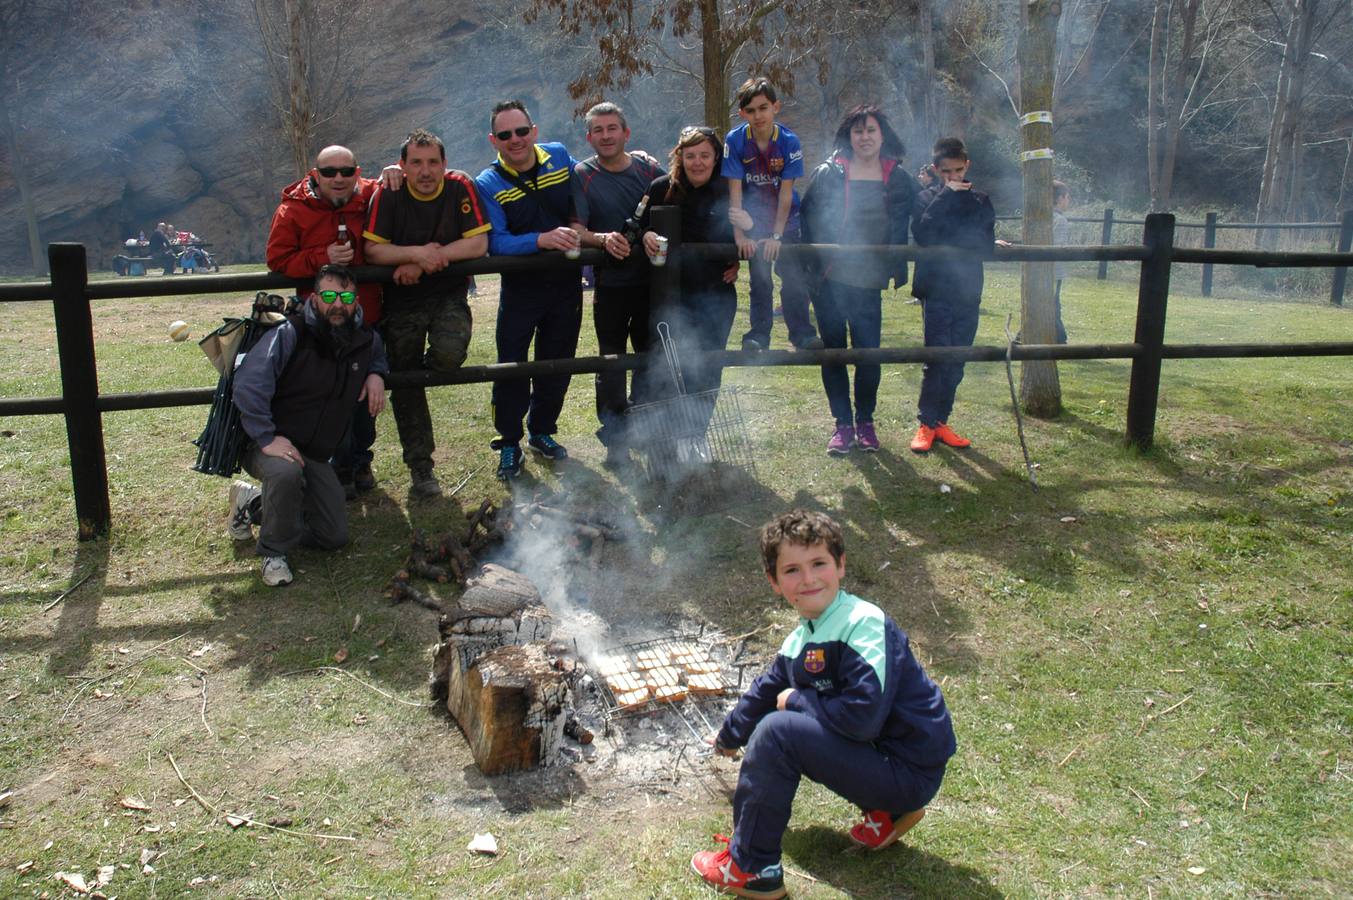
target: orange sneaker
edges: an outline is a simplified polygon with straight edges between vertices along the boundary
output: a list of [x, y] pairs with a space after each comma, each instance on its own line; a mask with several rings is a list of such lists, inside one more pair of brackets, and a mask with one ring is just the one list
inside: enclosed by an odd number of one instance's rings
[[940, 423], [938, 427], [934, 430], [934, 437], [949, 447], [958, 448], [965, 448], [971, 446], [971, 441], [959, 435], [945, 423]]
[[916, 432], [909, 445], [912, 451], [918, 453], [923, 453], [927, 452], [932, 448], [934, 440], [936, 436], [936, 429], [930, 427], [924, 424], [920, 424]]
[[[692, 869], [708, 884], [720, 892], [757, 900], [779, 900], [787, 895], [783, 880], [783, 870], [778, 863], [768, 867], [758, 874], [744, 872], [732, 858], [729, 849], [717, 851], [702, 851], [695, 853], [691, 861]], [[714, 841], [727, 844], [730, 840], [723, 835], [715, 835]]]
[[881, 850], [893, 844], [924, 817], [924, 808], [903, 815], [894, 821], [890, 814], [884, 811], [873, 811], [866, 813], [862, 822], [854, 826], [850, 831], [850, 839], [857, 845], [873, 851]]

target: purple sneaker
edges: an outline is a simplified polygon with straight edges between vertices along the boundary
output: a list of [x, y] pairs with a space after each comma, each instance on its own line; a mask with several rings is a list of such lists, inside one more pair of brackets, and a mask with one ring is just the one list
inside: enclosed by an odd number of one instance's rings
[[858, 422], [856, 432], [856, 445], [862, 452], [878, 452], [880, 445], [872, 422]]
[[841, 456], [846, 455], [855, 444], [855, 429], [850, 426], [837, 426], [827, 446], [828, 455]]

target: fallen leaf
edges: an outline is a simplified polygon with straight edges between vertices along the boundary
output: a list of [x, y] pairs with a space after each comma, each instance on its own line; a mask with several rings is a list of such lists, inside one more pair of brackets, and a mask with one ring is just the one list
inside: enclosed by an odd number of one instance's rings
[[21, 692], [16, 692], [11, 694], [6, 697], [6, 702], [11, 702], [21, 696]]
[[326, 817], [322, 821], [322, 826], [328, 827], [332, 825], [330, 818]]
[[286, 817], [276, 817], [268, 820], [267, 824], [276, 828], [285, 828], [293, 826], [293, 819]]
[[351, 629], [351, 633], [356, 633], [361, 623], [361, 617], [360, 613], [355, 615], [353, 624]]
[[368, 721], [368, 717], [363, 714], [356, 714], [353, 719], [353, 724], [359, 725], [363, 725]]
[[180, 798], [172, 801], [172, 805], [176, 808], [181, 807], [186, 801], [187, 803], [187, 798]]
[[227, 823], [233, 829], [237, 829], [246, 824], [248, 820], [246, 818], [231, 814], [228, 814], [224, 817]]
[[120, 647], [116, 648], [116, 652], [123, 655], [127, 655], [131, 652], [129, 648]]
[[61, 881], [77, 893], [86, 894], [89, 892], [89, 888], [82, 874], [76, 873], [56, 872], [53, 877], [54, 878]]
[[1059, 521], [1062, 523], [1074, 523], [1077, 521], [1077, 517], [1073, 516], [1062, 516]]
[[1188, 872], [1193, 875], [1199, 875], [1203, 874], [1207, 871], [1205, 867], [1197, 866], [1192, 866], [1187, 869]]
[[383, 638], [376, 641], [374, 645], [375, 648], [382, 648], [386, 644], [386, 640], [387, 639]]
[[143, 875], [150, 875], [154, 874], [155, 870], [150, 864], [143, 865], [141, 870]]
[[141, 811], [148, 811], [152, 808], [142, 800], [133, 796], [126, 796], [120, 800], [120, 806], [126, 809]]
[[198, 876], [190, 880], [189, 885], [192, 886], [198, 886], [206, 883], [208, 879]]
[[96, 688], [93, 693], [94, 698], [99, 700], [112, 698], [115, 695], [111, 692], [104, 692], [100, 689]]
[[315, 636], [303, 636], [302, 640], [307, 643], [312, 642], [316, 639]]
[[143, 831], [149, 833], [157, 833], [161, 830], [161, 826], [152, 824], [147, 825], [143, 826]]
[[110, 883], [116, 871], [115, 865], [106, 865], [99, 867], [96, 876], [96, 886], [102, 887]]
[[335, 653], [333, 657], [335, 663], [340, 664], [346, 661], [349, 655], [349, 650], [345, 647], [340, 647]]
[[496, 856], [498, 852], [498, 845], [495, 837], [490, 833], [477, 834], [477, 832], [467, 847], [468, 851], [487, 855]]
[[13, 791], [7, 791], [0, 792], [0, 809], [7, 808], [14, 795]]
[[144, 866], [153, 861], [157, 855], [156, 851], [146, 848], [141, 851], [139, 859], [139, 863]]
[[940, 494], [947, 494], [951, 493], [953, 489], [949, 484], [945, 483], [940, 485], [939, 490]]
[[213, 646], [211, 643], [204, 643], [202, 646], [195, 650], [190, 652], [190, 656], [194, 658], [199, 658], [203, 656], [211, 650]]
[[35, 864], [33, 860], [28, 860], [16, 866], [16, 872], [21, 873], [21, 874], [32, 868]]

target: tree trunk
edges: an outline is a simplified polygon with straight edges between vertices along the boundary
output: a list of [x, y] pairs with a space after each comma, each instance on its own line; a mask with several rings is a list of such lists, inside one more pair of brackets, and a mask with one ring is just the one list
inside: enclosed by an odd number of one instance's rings
[[[1256, 215], [1256, 222], [1279, 221], [1297, 189], [1294, 169], [1302, 123], [1302, 94], [1314, 23], [1320, 0], [1292, 0], [1292, 9], [1273, 107]], [[1277, 245], [1278, 232], [1270, 229], [1256, 231], [1256, 245], [1271, 249]]]
[[932, 0], [921, 0], [919, 7], [919, 38], [922, 54], [922, 68], [920, 75], [922, 98], [922, 119], [918, 133], [938, 136], [942, 131], [939, 120], [936, 90], [935, 53], [935, 41]]
[[0, 126], [3, 130], [6, 149], [24, 213], [32, 270], [35, 277], [47, 274], [47, 256], [43, 250], [27, 168], [21, 156], [15, 127], [7, 101], [8, 91], [0, 90]]
[[1166, 62], [1165, 42], [1168, 34], [1170, 0], [1156, 0], [1153, 14], [1148, 57], [1147, 108], [1147, 136], [1148, 180], [1151, 211], [1161, 211], [1161, 173], [1160, 168], [1161, 100]]
[[715, 130], [721, 139], [729, 127], [728, 66], [723, 42], [718, 0], [700, 0], [704, 101], [704, 116], [706, 124]]
[[[1062, 5], [1056, 0], [1034, 0], [1028, 4], [1027, 26], [1021, 34], [1019, 47], [1021, 108], [1025, 114], [1052, 109], [1056, 53], [1056, 33]], [[1022, 332], [1026, 343], [1052, 343], [1055, 339], [1053, 262], [1022, 264]], [[1023, 243], [1047, 246], [1052, 243], [1052, 197], [1053, 159], [1043, 158], [1023, 161]], [[1056, 361], [1024, 361], [1021, 365], [1021, 405], [1028, 414], [1050, 418], [1061, 412], [1061, 395]], [[1044, 122], [1035, 122], [1022, 126], [1022, 148], [1026, 151], [1052, 147], [1052, 124]]]
[[288, 81], [289, 103], [287, 122], [289, 139], [297, 178], [303, 177], [310, 167], [311, 151], [310, 144], [314, 118], [309, 79], [309, 65], [307, 54], [305, 24], [308, 0], [287, 0], [285, 7], [288, 31]]

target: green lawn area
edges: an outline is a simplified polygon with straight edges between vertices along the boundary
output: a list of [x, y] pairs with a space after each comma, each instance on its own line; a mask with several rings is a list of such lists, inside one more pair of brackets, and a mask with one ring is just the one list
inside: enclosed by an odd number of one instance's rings
[[[903, 627], [952, 708], [960, 749], [925, 820], [894, 849], [866, 857], [847, 851], [852, 808], [816, 785], [802, 788], [784, 850], [791, 896], [1350, 896], [1353, 825], [1353, 385], [1347, 358], [1166, 361], [1155, 449], [1146, 455], [1123, 448], [1127, 361], [1062, 362], [1063, 415], [1024, 423], [1040, 488], [1027, 482], [1002, 364], [970, 364], [951, 423], [975, 442], [968, 452], [908, 453], [920, 368], [885, 367], [877, 422], [884, 451], [834, 460], [823, 453], [832, 425], [815, 368], [732, 369], [757, 453], [758, 492], [725, 507], [675, 519], [653, 516], [600, 462], [590, 377], [574, 378], [558, 437], [574, 458], [556, 469], [531, 459], [517, 492], [603, 510], [633, 527], [635, 539], [608, 546], [601, 571], [587, 575], [591, 612], [617, 627], [639, 628], [675, 615], [737, 634], [761, 629], [750, 650], [767, 658], [795, 622], [761, 578], [752, 527], [795, 504], [828, 510], [847, 529], [847, 588], [881, 604]], [[381, 486], [351, 508], [353, 544], [340, 553], [296, 555], [297, 583], [282, 591], [262, 587], [251, 548], [234, 546], [223, 529], [227, 482], [190, 471], [206, 407], [104, 415], [114, 526], [107, 541], [77, 543], [63, 421], [54, 416], [3, 420], [0, 430], [0, 794], [0, 896], [64, 895], [52, 874], [115, 866], [108, 896], [704, 897], [687, 859], [732, 825], [720, 788], [733, 782], [736, 763], [688, 759], [677, 783], [636, 782], [614, 767], [585, 764], [494, 780], [479, 775], [456, 725], [429, 704], [426, 683], [437, 626], [432, 612], [382, 597], [414, 527], [441, 533], [486, 499], [507, 499], [494, 477], [488, 385], [432, 389], [441, 481], [464, 488], [439, 502], [410, 502], [392, 419], [382, 417], [375, 466]], [[168, 322], [184, 318], [197, 338], [249, 301], [211, 296], [96, 303], [100, 390], [110, 392], [214, 385], [214, 371], [193, 344], [168, 341]], [[1353, 340], [1353, 312], [1319, 302], [1212, 298], [1171, 296], [1167, 342]], [[50, 304], [6, 303], [0, 397], [60, 393]], [[1063, 287], [1064, 314], [1073, 342], [1131, 341], [1136, 283], [1094, 281], [1088, 265]], [[992, 266], [978, 343], [1001, 344], [1007, 313], [1018, 310], [1018, 270]], [[492, 362], [497, 279], [481, 278], [470, 363]], [[884, 345], [920, 344], [920, 311], [899, 295], [884, 299]], [[498, 836], [499, 858], [470, 856], [464, 846], [483, 830]], [[234, 828], [203, 805], [291, 829]], [[1197, 267], [1177, 266], [1176, 287], [1196, 292]], [[580, 354], [596, 352], [587, 308]]]

